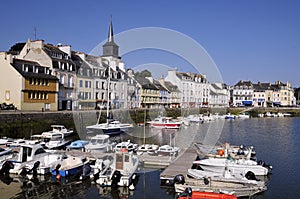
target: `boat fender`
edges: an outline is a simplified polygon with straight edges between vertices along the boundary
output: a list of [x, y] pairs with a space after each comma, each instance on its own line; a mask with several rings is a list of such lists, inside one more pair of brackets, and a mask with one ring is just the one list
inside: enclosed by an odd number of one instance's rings
[[245, 177], [249, 180], [254, 180], [259, 181], [259, 179], [257, 179], [255, 175], [252, 171], [248, 171], [245, 175]]
[[179, 174], [175, 176], [174, 179], [174, 185], [176, 183], [180, 184], [184, 184], [185, 183], [185, 179], [183, 175], [181, 174]]
[[6, 161], [2, 166], [2, 168], [0, 170], [0, 175], [8, 175], [9, 174], [9, 170], [14, 168], [14, 166], [12, 162], [8, 161]]
[[204, 184], [207, 185], [209, 184], [209, 182], [208, 178], [204, 177]]

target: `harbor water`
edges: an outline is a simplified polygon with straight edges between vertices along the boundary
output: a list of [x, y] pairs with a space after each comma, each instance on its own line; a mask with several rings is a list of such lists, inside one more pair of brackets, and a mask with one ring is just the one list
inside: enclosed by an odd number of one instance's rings
[[[254, 196], [254, 198], [265, 199], [272, 199], [276, 198], [293, 199], [299, 198], [300, 191], [299, 187], [300, 181], [300, 118], [296, 117], [284, 117], [280, 118], [253, 118], [247, 119], [225, 120], [220, 129], [215, 121], [197, 125], [192, 125], [177, 131], [170, 130], [162, 131], [141, 127], [137, 128], [134, 132], [121, 139], [131, 139], [131, 141], [141, 144], [145, 142], [160, 144], [172, 144], [186, 148], [194, 142], [203, 142], [203, 140], [212, 140], [218, 143], [228, 142], [235, 145], [239, 145], [254, 146], [258, 160], [263, 160], [268, 164], [273, 166], [272, 174], [267, 177], [267, 191]], [[139, 176], [139, 180], [135, 190], [131, 191], [125, 188], [120, 188], [116, 190], [101, 187], [93, 182], [87, 181], [81, 182], [70, 179], [64, 179], [57, 181], [48, 177], [42, 177], [33, 181], [26, 181], [13, 175], [10, 179], [5, 179], [1, 178], [0, 185], [0, 198], [70, 198], [74, 199], [85, 198], [149, 198], [174, 199], [176, 196], [172, 188], [164, 187], [160, 187], [160, 176], [161, 170], [140, 167], [138, 171]], [[212, 132], [209, 136], [205, 136], [208, 130]], [[213, 134], [216, 131], [220, 131], [220, 133]]]

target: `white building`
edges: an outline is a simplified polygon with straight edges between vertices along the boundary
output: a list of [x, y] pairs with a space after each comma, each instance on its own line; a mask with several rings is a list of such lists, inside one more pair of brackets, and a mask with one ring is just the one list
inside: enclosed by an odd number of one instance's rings
[[229, 91], [228, 86], [222, 83], [213, 83], [211, 84], [210, 85], [210, 89], [209, 106], [212, 107], [228, 107], [229, 105], [230, 95]]
[[176, 70], [169, 70], [167, 76], [164, 81], [168, 81], [177, 86], [180, 92], [181, 104], [181, 108], [185, 108], [192, 107], [190, 108], [197, 107], [208, 106], [209, 100], [209, 85], [204, 75], [192, 73], [179, 72], [175, 69]]

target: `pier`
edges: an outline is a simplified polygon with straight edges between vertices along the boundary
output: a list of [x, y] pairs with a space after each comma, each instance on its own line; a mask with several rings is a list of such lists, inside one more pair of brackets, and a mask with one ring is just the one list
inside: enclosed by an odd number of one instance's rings
[[185, 176], [187, 175], [187, 170], [192, 167], [192, 162], [196, 159], [197, 155], [194, 145], [192, 145], [187, 149], [176, 159], [160, 174], [160, 177], [161, 185], [169, 185], [170, 182], [172, 185], [173, 180], [176, 175], [181, 174]]

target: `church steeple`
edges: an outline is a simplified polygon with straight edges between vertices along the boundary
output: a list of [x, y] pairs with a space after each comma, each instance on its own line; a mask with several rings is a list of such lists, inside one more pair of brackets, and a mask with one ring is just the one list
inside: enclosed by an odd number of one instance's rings
[[108, 42], [114, 42], [113, 31], [112, 17], [111, 16], [109, 29], [108, 38]]
[[110, 56], [117, 57], [118, 59], [119, 55], [119, 46], [114, 42], [113, 27], [112, 21], [112, 17], [111, 16], [110, 22], [108, 35], [108, 39], [106, 43], [103, 46], [103, 56]]

